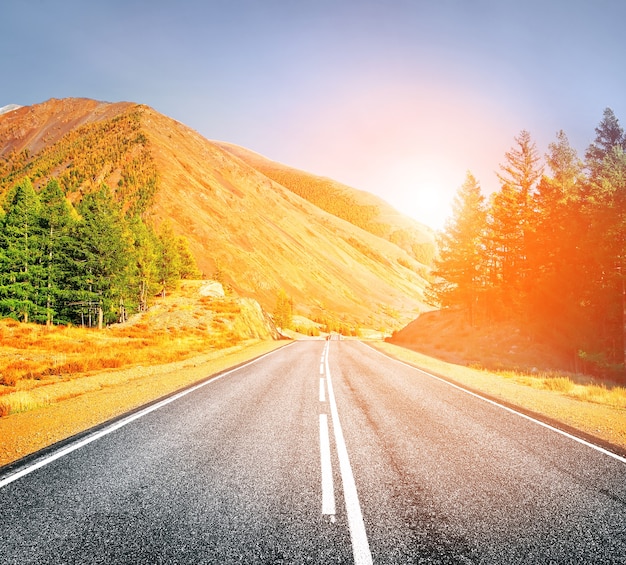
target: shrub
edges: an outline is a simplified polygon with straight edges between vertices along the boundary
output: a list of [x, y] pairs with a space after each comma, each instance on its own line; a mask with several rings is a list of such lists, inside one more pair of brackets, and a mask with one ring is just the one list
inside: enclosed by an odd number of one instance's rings
[[545, 388], [549, 390], [567, 393], [571, 391], [575, 386], [573, 382], [567, 377], [551, 377], [543, 380], [543, 384]]
[[4, 373], [0, 378], [0, 384], [6, 386], [12, 387], [16, 385], [18, 379], [17, 378], [15, 374]]

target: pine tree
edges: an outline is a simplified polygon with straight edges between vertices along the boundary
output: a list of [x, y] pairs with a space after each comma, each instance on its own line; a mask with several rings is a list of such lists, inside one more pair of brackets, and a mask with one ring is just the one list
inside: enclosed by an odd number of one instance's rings
[[276, 304], [274, 312], [274, 322], [277, 327], [283, 329], [291, 329], [293, 322], [293, 304], [291, 298], [289, 297], [284, 289], [280, 289], [277, 294]]
[[119, 209], [114, 202], [108, 186], [103, 185], [97, 192], [86, 194], [77, 209], [81, 217], [72, 230], [73, 240], [73, 247], [70, 254], [72, 275], [71, 285], [74, 292], [73, 304], [80, 307], [81, 324], [93, 325], [115, 321], [119, 318], [119, 305], [129, 293], [129, 271], [130, 243], [124, 229], [122, 217]]
[[156, 295], [159, 290], [159, 282], [158, 261], [160, 250], [160, 242], [157, 236], [151, 228], [145, 224], [139, 216], [134, 216], [130, 222], [130, 228], [133, 238], [133, 259], [134, 263], [133, 274], [133, 286], [136, 290], [136, 300], [138, 312], [147, 311], [150, 297]]
[[594, 140], [589, 146], [585, 154], [586, 163], [591, 173], [592, 180], [599, 173], [606, 156], [610, 154], [614, 147], [620, 147], [626, 150], [626, 137], [622, 128], [613, 111], [608, 107], [604, 110], [602, 122], [595, 128], [596, 136]]
[[0, 311], [3, 315], [14, 317], [26, 322], [37, 317], [41, 310], [39, 306], [42, 274], [40, 266], [41, 250], [41, 234], [39, 226], [40, 201], [29, 179], [25, 178], [13, 190], [7, 203], [7, 212], [3, 219], [0, 234]]
[[626, 153], [621, 145], [615, 145], [605, 156], [602, 162], [595, 170], [591, 179], [588, 199], [589, 235], [594, 245], [595, 259], [593, 303], [595, 307], [594, 312], [597, 322], [598, 334], [602, 339], [601, 348], [605, 350], [609, 357], [626, 367], [626, 176]]
[[464, 308], [468, 315], [470, 324], [474, 324], [475, 313], [484, 281], [481, 274], [482, 247], [486, 218], [485, 200], [478, 183], [472, 174], [468, 172], [464, 183], [458, 190], [453, 203], [453, 215], [438, 238], [439, 257], [435, 260], [433, 275], [434, 280], [428, 292], [442, 307], [457, 306]]
[[176, 241], [177, 250], [179, 257], [179, 279], [190, 279], [199, 278], [201, 274], [197, 267], [194, 257], [189, 247], [189, 241], [183, 236], [177, 236]]
[[515, 139], [515, 146], [505, 154], [506, 159], [498, 176], [501, 182], [501, 190], [492, 195], [489, 212], [489, 245], [492, 261], [492, 283], [497, 291], [496, 299], [502, 301], [502, 310], [514, 314], [524, 314], [525, 308], [524, 302], [528, 291], [529, 278], [528, 247], [533, 225], [533, 196], [537, 182], [541, 178], [542, 170], [537, 149], [528, 132], [524, 130]]
[[157, 269], [161, 295], [165, 297], [167, 291], [175, 287], [176, 283], [180, 278], [181, 262], [176, 241], [176, 237], [170, 222], [165, 222], [161, 227], [159, 233], [159, 250], [157, 258]]
[[583, 210], [583, 198], [586, 182], [582, 163], [563, 131], [558, 131], [556, 142], [550, 143], [545, 158], [550, 174], [542, 177], [534, 198], [536, 216], [529, 249], [529, 270], [533, 283], [529, 289], [528, 298], [530, 313], [530, 322], [536, 336], [549, 341], [563, 351], [568, 351], [575, 366], [577, 353], [588, 325], [582, 321], [588, 318], [583, 297], [585, 293], [587, 255], [586, 234], [587, 230]]
[[[68, 275], [66, 271], [67, 263], [66, 250], [71, 248], [70, 231], [74, 222], [72, 207], [67, 200], [56, 179], [52, 179], [39, 194], [42, 205], [39, 221], [41, 230], [42, 252], [42, 264], [44, 276], [43, 283], [45, 295], [46, 323], [51, 324], [54, 317], [59, 314], [61, 307], [61, 302], [67, 298], [66, 280]], [[62, 319], [58, 321], [69, 321]]]

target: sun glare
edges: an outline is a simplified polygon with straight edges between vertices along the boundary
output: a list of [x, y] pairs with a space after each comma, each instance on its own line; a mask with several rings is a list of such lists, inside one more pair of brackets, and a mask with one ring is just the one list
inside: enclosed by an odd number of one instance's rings
[[437, 230], [443, 229], [446, 221], [451, 213], [451, 207], [448, 198], [447, 191], [439, 185], [432, 184], [428, 184], [418, 188], [415, 199], [416, 213], [425, 218], [424, 223]]
[[451, 208], [453, 196], [459, 183], [452, 178], [447, 178], [438, 171], [434, 163], [426, 164], [413, 161], [409, 161], [395, 166], [389, 183], [390, 189], [389, 200], [392, 205], [405, 214], [410, 216], [436, 230], [443, 229], [446, 221], [452, 212]]

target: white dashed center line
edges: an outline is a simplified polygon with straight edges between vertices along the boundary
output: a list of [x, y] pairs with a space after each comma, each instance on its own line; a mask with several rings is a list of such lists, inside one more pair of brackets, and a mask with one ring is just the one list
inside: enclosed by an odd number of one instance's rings
[[319, 414], [320, 436], [321, 471], [322, 477], [322, 514], [334, 517], [336, 513], [332, 470], [330, 450], [329, 432], [328, 425], [328, 419], [327, 414]]
[[319, 401], [323, 403], [324, 402], [326, 402], [325, 389], [325, 382], [324, 378], [320, 378], [319, 389]]
[[[328, 359], [329, 349], [329, 344], [327, 341], [323, 354], [323, 366], [326, 378], [326, 384], [328, 391], [328, 396], [340, 471], [343, 487], [343, 491], [355, 565], [372, 565], [372, 559], [354, 478], [339, 418], [332, 382]], [[320, 414], [320, 445], [323, 453], [324, 442], [328, 442], [328, 429], [327, 418], [326, 414]], [[332, 468], [324, 470], [325, 462], [322, 452], [322, 481], [324, 485], [324, 473], [329, 472], [332, 480]], [[323, 437], [322, 416], [326, 424], [325, 428], [326, 438]], [[324, 508], [324, 487], [323, 485], [322, 494]], [[330, 451], [328, 465], [330, 466]]]

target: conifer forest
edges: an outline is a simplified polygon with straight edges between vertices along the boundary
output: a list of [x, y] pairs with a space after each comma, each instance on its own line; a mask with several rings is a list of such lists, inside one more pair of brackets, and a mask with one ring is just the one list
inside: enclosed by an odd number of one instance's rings
[[[85, 125], [70, 131], [59, 142], [32, 156], [28, 149], [7, 154], [0, 162], [0, 317], [9, 317], [20, 321], [53, 324], [70, 324], [93, 327], [126, 320], [129, 315], [147, 309], [151, 297], [171, 289], [179, 279], [198, 275], [186, 238], [176, 236], [167, 220], [156, 229], [148, 211], [158, 187], [158, 175], [151, 156], [149, 142], [141, 129], [140, 120], [143, 107], [139, 107], [112, 119]], [[112, 174], [118, 179], [112, 189], [102, 179]]]
[[482, 194], [479, 182], [469, 171], [455, 198], [453, 213], [439, 239], [439, 253], [430, 290], [431, 299], [438, 305], [463, 309], [471, 326], [477, 327], [501, 321], [515, 322], [533, 340], [558, 348], [570, 358], [572, 370], [583, 370], [607, 377], [624, 379], [626, 351], [626, 136], [612, 110], [607, 107], [582, 160], [571, 146], [565, 133], [560, 130], [543, 159], [529, 133], [523, 130], [515, 139], [512, 149], [506, 153], [498, 175], [500, 188], [487, 198]]

